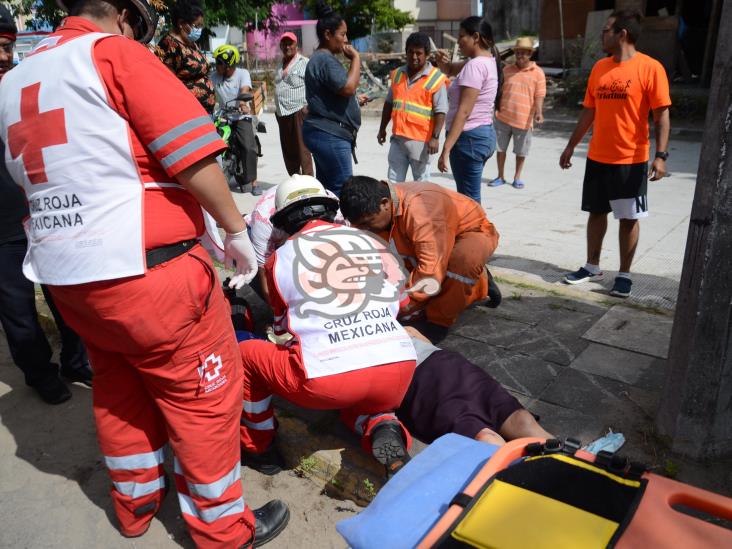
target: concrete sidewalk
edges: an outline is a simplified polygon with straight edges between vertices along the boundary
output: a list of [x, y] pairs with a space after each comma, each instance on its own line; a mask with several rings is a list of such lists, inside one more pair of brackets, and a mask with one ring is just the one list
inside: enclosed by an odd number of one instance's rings
[[[564, 274], [584, 264], [586, 256], [585, 231], [587, 214], [579, 210], [587, 140], [577, 147], [572, 168], [566, 171], [559, 169], [558, 160], [572, 129], [568, 129], [537, 129], [522, 178], [526, 183], [526, 189], [516, 190], [510, 185], [494, 188], [482, 187], [482, 204], [501, 235], [499, 246], [491, 264], [532, 276], [535, 280], [559, 284]], [[633, 268], [633, 290], [632, 303], [672, 310], [676, 302], [701, 144], [687, 139], [671, 139], [668, 166], [671, 176], [657, 182], [649, 182], [650, 217], [641, 221], [641, 234]], [[388, 144], [382, 147], [376, 142], [379, 120], [365, 117], [359, 134], [357, 152], [359, 164], [354, 166], [354, 174], [386, 178]], [[264, 155], [259, 164], [259, 180], [263, 187], [279, 183], [287, 177], [280, 150], [278, 128], [274, 115], [266, 112], [261, 119], [266, 122], [268, 133], [259, 135]], [[585, 291], [607, 294], [618, 268], [617, 222], [611, 216], [602, 256], [606, 277], [602, 284], [594, 283], [585, 285]], [[248, 193], [233, 193], [242, 212], [250, 212], [256, 200]], [[451, 173], [433, 172], [433, 182], [455, 189]], [[484, 183], [490, 181], [498, 174], [493, 157], [484, 169]], [[512, 182], [514, 162], [513, 154], [508, 157], [505, 177]]]

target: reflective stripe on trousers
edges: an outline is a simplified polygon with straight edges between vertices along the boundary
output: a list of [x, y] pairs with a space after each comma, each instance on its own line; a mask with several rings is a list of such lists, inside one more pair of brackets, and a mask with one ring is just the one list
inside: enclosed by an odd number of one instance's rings
[[228, 489], [240, 482], [241, 476], [240, 471], [241, 465], [237, 462], [230, 471], [220, 478], [210, 483], [194, 483], [186, 479], [178, 459], [174, 457], [174, 470], [179, 479], [185, 482], [189, 493], [187, 494], [180, 490], [178, 492], [179, 504], [183, 513], [194, 517], [208, 524], [224, 517], [245, 512], [245, 504], [242, 497], [213, 506], [203, 506], [198, 504], [194, 498], [206, 500], [216, 500], [222, 497]]

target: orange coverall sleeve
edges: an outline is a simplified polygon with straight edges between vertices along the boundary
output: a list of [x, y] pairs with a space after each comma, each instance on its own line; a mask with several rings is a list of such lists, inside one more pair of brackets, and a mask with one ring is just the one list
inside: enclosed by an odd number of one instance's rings
[[[411, 199], [409, 206], [404, 213], [404, 231], [407, 237], [412, 242], [415, 253], [417, 264], [416, 268], [411, 272], [407, 288], [413, 287], [419, 280], [429, 277], [434, 278], [441, 284], [446, 275], [448, 262], [454, 245], [457, 230], [457, 216], [454, 206], [451, 202], [447, 203], [436, 193], [424, 192]], [[425, 301], [431, 297], [423, 292], [409, 293], [410, 297], [413, 301], [420, 302]]]

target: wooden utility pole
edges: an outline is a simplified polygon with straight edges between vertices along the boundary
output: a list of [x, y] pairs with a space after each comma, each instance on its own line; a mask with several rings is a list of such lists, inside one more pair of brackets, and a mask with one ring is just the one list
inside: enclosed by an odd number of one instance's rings
[[722, 8], [699, 168], [669, 354], [669, 371], [656, 422], [662, 433], [671, 437], [673, 450], [695, 458], [707, 458], [732, 455], [732, 0], [718, 0], [724, 4]]

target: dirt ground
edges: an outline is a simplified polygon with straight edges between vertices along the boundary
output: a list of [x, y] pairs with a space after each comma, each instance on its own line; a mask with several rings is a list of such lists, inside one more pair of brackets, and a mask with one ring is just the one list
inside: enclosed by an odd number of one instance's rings
[[[0, 331], [0, 471], [0, 547], [18, 549], [67, 548], [152, 548], [193, 547], [180, 514], [174, 491], [169, 493], [160, 512], [145, 535], [134, 540], [122, 538], [116, 529], [109, 491], [109, 481], [97, 447], [91, 404], [91, 391], [82, 385], [72, 385], [73, 399], [59, 406], [47, 406], [24, 384], [21, 372], [11, 361], [4, 336]], [[359, 508], [351, 501], [340, 501], [320, 494], [320, 488], [311, 480], [300, 478], [288, 470], [269, 478], [247, 468], [242, 468], [245, 500], [255, 508], [274, 498], [281, 498], [290, 505], [291, 518], [287, 529], [266, 548], [343, 548], [346, 544], [334, 529], [337, 522], [354, 514]], [[165, 467], [172, 474], [171, 462]]]

